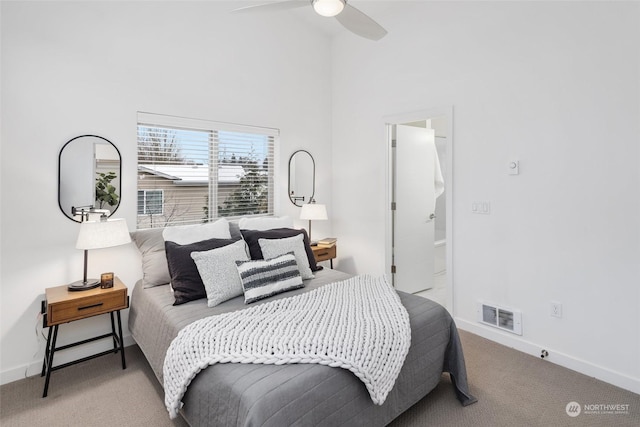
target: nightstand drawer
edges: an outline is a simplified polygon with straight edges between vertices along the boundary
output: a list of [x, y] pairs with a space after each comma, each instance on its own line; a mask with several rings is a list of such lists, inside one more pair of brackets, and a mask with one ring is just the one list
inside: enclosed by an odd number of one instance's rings
[[100, 294], [88, 295], [86, 297], [76, 298], [72, 300], [48, 304], [47, 315], [47, 321], [48, 325], [54, 325], [84, 318], [99, 314], [108, 313], [113, 311], [127, 308], [127, 293], [126, 289], [105, 292]]
[[315, 247], [313, 250], [314, 255], [317, 262], [325, 261], [330, 260], [336, 258], [336, 246], [333, 246], [329, 248], [325, 248]]

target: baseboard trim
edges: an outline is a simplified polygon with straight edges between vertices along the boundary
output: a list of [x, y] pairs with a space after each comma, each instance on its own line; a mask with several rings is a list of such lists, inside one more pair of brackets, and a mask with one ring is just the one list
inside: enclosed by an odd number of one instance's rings
[[[111, 341], [103, 340], [64, 350], [54, 356], [54, 366], [55, 366], [105, 351], [112, 347]], [[44, 354], [44, 344], [41, 350], [30, 363], [20, 365], [16, 367], [0, 372], [0, 385], [2, 385], [33, 376], [41, 374], [42, 365]], [[124, 344], [126, 348], [136, 343], [130, 334], [124, 337]]]
[[600, 380], [640, 395], [640, 379], [632, 377], [563, 353], [543, 345], [537, 344], [485, 326], [456, 317], [455, 321], [458, 328], [530, 355], [539, 358], [541, 349], [545, 349], [549, 352], [549, 356], [546, 360], [550, 362]]

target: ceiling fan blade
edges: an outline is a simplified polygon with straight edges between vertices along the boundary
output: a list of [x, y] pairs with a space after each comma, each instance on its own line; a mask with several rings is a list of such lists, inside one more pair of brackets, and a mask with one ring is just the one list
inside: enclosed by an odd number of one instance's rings
[[372, 19], [362, 12], [347, 3], [343, 11], [335, 17], [346, 29], [362, 37], [376, 41], [384, 37], [388, 33], [385, 29]]
[[309, 6], [309, 1], [301, 0], [284, 0], [286, 1], [281, 1], [262, 4], [244, 7], [236, 9], [231, 11], [232, 13], [253, 12], [272, 12], [283, 10], [288, 10], [300, 7]]
[[347, 3], [344, 9], [336, 18], [345, 28], [353, 33], [370, 40], [379, 40], [387, 35], [387, 31], [378, 23], [354, 7]]

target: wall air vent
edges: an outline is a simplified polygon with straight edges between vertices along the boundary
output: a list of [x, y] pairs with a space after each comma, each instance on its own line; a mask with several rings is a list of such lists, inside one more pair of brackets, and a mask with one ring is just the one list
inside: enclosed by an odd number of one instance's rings
[[498, 328], [515, 334], [522, 335], [522, 315], [520, 311], [506, 308], [489, 303], [480, 301], [478, 302], [477, 315], [478, 322]]

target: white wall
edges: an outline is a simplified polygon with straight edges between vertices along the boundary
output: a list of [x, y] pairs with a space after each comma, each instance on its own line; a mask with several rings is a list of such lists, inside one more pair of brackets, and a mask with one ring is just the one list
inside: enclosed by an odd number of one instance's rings
[[[142, 111], [278, 128], [282, 129], [276, 167], [279, 181], [275, 212], [297, 217], [300, 211], [287, 200], [287, 160], [294, 149], [308, 149], [315, 157], [317, 168], [317, 200], [329, 200], [331, 193], [330, 41], [287, 14], [261, 15], [231, 15], [226, 12], [238, 6], [232, 2], [42, 2], [1, 2], [2, 67], [1, 224], [0, 306], [1, 380], [7, 382], [24, 376], [26, 366], [33, 364], [30, 374], [37, 373], [44, 345], [33, 333], [45, 288], [75, 281], [82, 275], [82, 252], [74, 248], [79, 226], [59, 212], [57, 198], [57, 162], [59, 150], [67, 140], [82, 134], [96, 134], [111, 140], [122, 153], [123, 188], [122, 203], [115, 216], [126, 218], [131, 230], [136, 226], [136, 111]], [[141, 274], [137, 249], [132, 245], [89, 253], [89, 274], [94, 277], [104, 271], [115, 271], [131, 289]], [[59, 344], [90, 336], [109, 327], [103, 316], [61, 327]], [[330, 220], [313, 227], [318, 236], [329, 234]], [[59, 362], [72, 357], [61, 352]]]
[[[376, 44], [345, 35], [333, 43], [333, 185], [334, 233], [341, 240], [338, 268], [353, 272], [383, 273], [385, 258], [386, 162], [384, 116], [453, 105], [454, 189], [446, 197], [453, 197], [453, 249], [454, 311], [459, 326], [539, 356], [542, 347], [551, 352], [550, 360], [640, 393], [640, 167], [640, 3], [550, 2], [402, 2], [395, 6], [370, 4], [366, 9], [390, 31], [388, 36]], [[523, 337], [479, 326], [475, 321], [476, 300], [483, 299], [523, 311]], [[471, 202], [478, 200], [491, 201], [491, 215], [472, 215]], [[552, 300], [563, 303], [564, 318], [550, 318], [549, 305]], [[507, 160], [520, 159], [520, 176], [507, 176]]]

